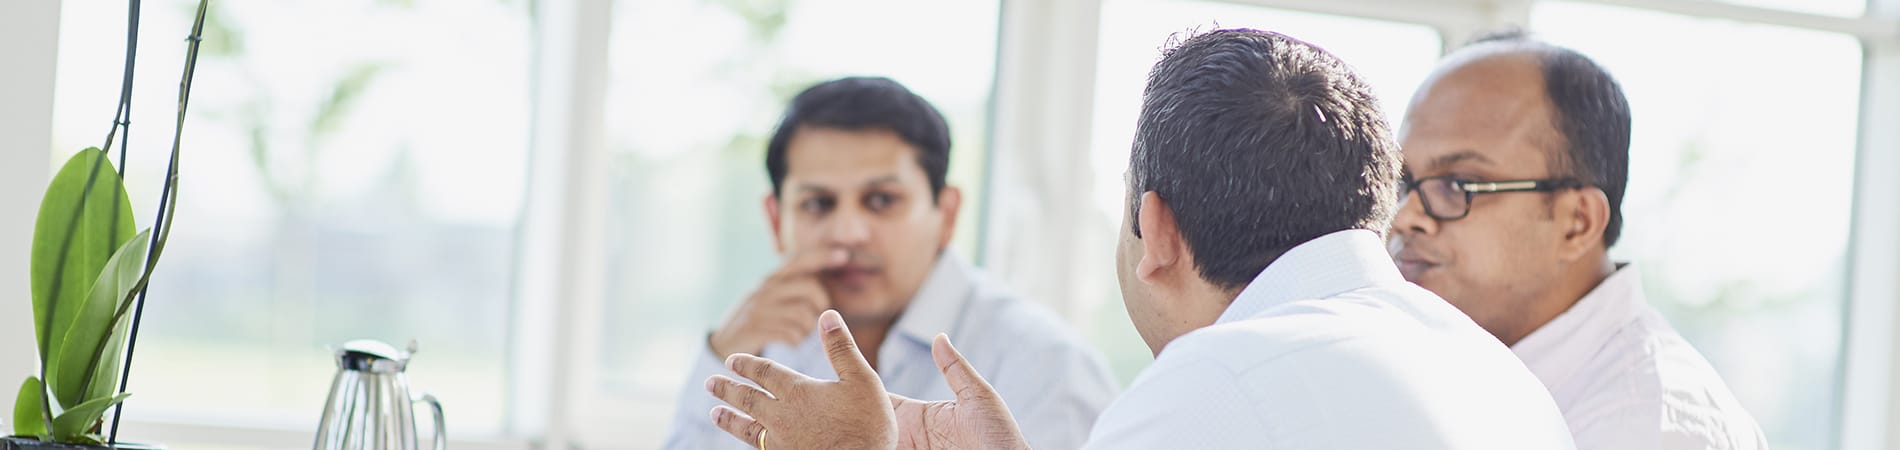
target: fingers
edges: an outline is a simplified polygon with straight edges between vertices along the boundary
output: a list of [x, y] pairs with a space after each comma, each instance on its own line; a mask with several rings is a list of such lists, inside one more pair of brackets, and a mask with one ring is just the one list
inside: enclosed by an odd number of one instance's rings
[[736, 353], [726, 358], [726, 366], [735, 374], [752, 381], [767, 391], [784, 393], [795, 382], [810, 378], [770, 360], [747, 354]]
[[766, 296], [763, 306], [753, 312], [756, 316], [750, 323], [754, 333], [766, 342], [782, 342], [788, 345], [798, 345], [814, 332], [818, 316], [828, 307], [829, 301], [821, 284], [814, 279], [790, 279], [777, 281], [766, 286], [760, 295]]
[[763, 297], [763, 304], [758, 313], [785, 320], [792, 326], [788, 331], [801, 338], [812, 332], [817, 318], [822, 312], [830, 307], [829, 295], [817, 277], [792, 277], [775, 275], [762, 286], [756, 295]]
[[811, 293], [793, 292], [786, 293], [787, 297], [779, 301], [777, 309], [769, 313], [772, 317], [763, 317], [758, 321], [759, 332], [775, 341], [782, 342], [788, 345], [796, 346], [803, 342], [814, 333], [819, 315], [825, 310], [822, 290], [812, 281]]
[[726, 406], [722, 405], [712, 409], [710, 413], [712, 421], [721, 429], [750, 446], [758, 446], [760, 434], [764, 432], [764, 427], [751, 417]]
[[776, 407], [775, 398], [770, 394], [755, 387], [741, 383], [725, 376], [715, 375], [707, 379], [705, 387], [712, 395], [743, 412], [750, 414], [770, 414], [766, 409]]
[[833, 368], [841, 381], [850, 380], [877, 380], [877, 376], [863, 356], [838, 312], [834, 310], [827, 310], [819, 316], [819, 328], [825, 350]]
[[780, 296], [778, 301], [784, 306], [788, 312], [794, 312], [793, 316], [804, 320], [804, 326], [800, 328], [800, 332], [809, 332], [817, 317], [826, 309], [830, 307], [829, 297], [822, 284], [815, 279], [805, 279], [789, 282], [782, 282], [776, 295]]
[[782, 319], [775, 324], [768, 334], [774, 341], [783, 343], [789, 346], [797, 346], [810, 336], [815, 326], [815, 315], [813, 319], [791, 318]]
[[933, 359], [960, 404], [970, 400], [995, 398], [997, 395], [994, 390], [954, 347], [945, 334], [940, 334], [933, 340], [932, 351]]
[[720, 358], [737, 353], [759, 353], [767, 343], [782, 342], [796, 346], [810, 336], [814, 329], [818, 315], [829, 305], [829, 300], [822, 284], [815, 278], [774, 278], [767, 279], [742, 303], [734, 308], [708, 339], [708, 344]]

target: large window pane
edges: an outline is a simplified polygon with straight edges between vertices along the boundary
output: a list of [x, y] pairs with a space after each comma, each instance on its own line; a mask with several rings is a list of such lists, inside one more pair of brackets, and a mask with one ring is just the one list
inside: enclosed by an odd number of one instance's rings
[[[329, 347], [355, 338], [375, 338], [402, 345], [414, 337], [421, 348], [409, 372], [414, 386], [441, 396], [460, 436], [498, 431], [502, 415], [513, 234], [524, 187], [528, 117], [529, 17], [525, 1], [343, 0], [312, 2], [261, 0], [212, 2], [183, 149], [177, 227], [154, 280], [130, 387], [129, 419], [314, 429], [335, 367]], [[118, 95], [124, 41], [125, 1], [66, 0], [62, 17], [53, 151], [60, 162], [82, 147], [101, 145]], [[154, 210], [170, 143], [184, 44], [196, 1], [145, 1], [128, 179], [140, 219], [148, 222]]]
[[671, 405], [706, 332], [777, 263], [761, 203], [770, 188], [763, 161], [765, 145], [788, 98], [812, 83], [844, 75], [887, 75], [934, 103], [947, 116], [953, 136], [950, 182], [966, 191], [955, 247], [971, 258], [980, 210], [988, 109], [994, 69], [998, 5], [996, 1], [776, 0], [641, 0], [615, 4], [607, 124], [611, 150], [607, 293], [600, 360], [603, 368], [597, 388], [634, 405], [639, 428], [626, 435], [658, 440], [671, 419]]
[[[1412, 91], [1432, 68], [1442, 48], [1439, 34], [1427, 26], [1296, 12], [1241, 5], [1199, 1], [1108, 0], [1103, 4], [1094, 106], [1092, 163], [1094, 171], [1093, 199], [1106, 227], [1119, 227], [1124, 201], [1124, 173], [1148, 70], [1159, 59], [1159, 48], [1174, 34], [1190, 30], [1245, 27], [1281, 32], [1327, 49], [1355, 68], [1372, 86], [1386, 115], [1396, 121], [1400, 119]], [[1151, 355], [1134, 330], [1118, 298], [1082, 299], [1086, 330], [1098, 347], [1104, 350], [1124, 384], [1151, 361]], [[1099, 270], [1089, 272], [1093, 282], [1109, 286], [1108, 292], [1116, 292], [1112, 270], [1104, 262]]]
[[[1629, 189], [1623, 207], [1626, 219], [1623, 238], [1611, 254], [1641, 266], [1648, 298], [1713, 364], [1764, 428], [1775, 449], [1830, 449], [1837, 416], [1846, 252], [1851, 212], [1862, 52], [1857, 40], [1845, 35], [1692, 18], [1611, 7], [1552, 2], [1536, 8], [1531, 25], [1544, 37], [1592, 56], [1620, 79], [1630, 99], [1634, 122]], [[1617, 33], [1603, 33], [1604, 23], [1617, 23]]]

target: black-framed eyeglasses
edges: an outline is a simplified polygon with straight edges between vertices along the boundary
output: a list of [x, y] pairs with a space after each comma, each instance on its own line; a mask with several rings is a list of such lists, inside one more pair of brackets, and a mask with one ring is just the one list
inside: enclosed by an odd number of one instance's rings
[[1585, 187], [1582, 182], [1569, 178], [1498, 181], [1467, 181], [1448, 176], [1439, 176], [1416, 179], [1406, 179], [1401, 182], [1400, 205], [1409, 200], [1412, 193], [1416, 191], [1428, 216], [1440, 221], [1461, 220], [1469, 214], [1472, 197], [1477, 194], [1515, 192], [1550, 192]]

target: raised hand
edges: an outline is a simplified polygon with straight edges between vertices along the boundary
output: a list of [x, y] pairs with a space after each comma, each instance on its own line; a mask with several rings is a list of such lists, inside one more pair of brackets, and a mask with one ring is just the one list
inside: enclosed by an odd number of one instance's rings
[[826, 310], [817, 320], [826, 353], [839, 379], [834, 381], [813, 379], [769, 360], [742, 353], [733, 354], [726, 359], [727, 366], [734, 373], [757, 384], [755, 388], [718, 374], [708, 379], [706, 387], [714, 396], [729, 404], [715, 407], [711, 412], [713, 423], [733, 436], [756, 447], [774, 449], [890, 449], [897, 444], [897, 426], [886, 391], [877, 375], [863, 357], [837, 311]]
[[911, 399], [895, 394], [888, 395], [900, 430], [897, 447], [901, 449], [1029, 449], [1003, 400], [952, 345], [946, 335], [939, 334], [933, 341], [932, 357], [955, 395], [955, 400], [927, 402]]
[[795, 345], [804, 339], [812, 329], [820, 313], [830, 307], [830, 300], [817, 276], [820, 272], [846, 263], [850, 256], [842, 249], [796, 251], [746, 299], [732, 310], [718, 327], [709, 335], [708, 344], [712, 351], [722, 359], [737, 353], [757, 354], [769, 342], [782, 342]]

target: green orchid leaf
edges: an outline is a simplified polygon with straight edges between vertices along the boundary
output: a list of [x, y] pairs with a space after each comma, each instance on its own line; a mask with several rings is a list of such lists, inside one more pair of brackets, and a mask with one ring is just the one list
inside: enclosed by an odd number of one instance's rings
[[58, 442], [81, 442], [99, 421], [107, 409], [129, 397], [130, 393], [94, 399], [80, 404], [63, 412], [53, 419], [52, 437]]
[[129, 310], [131, 293], [127, 293], [118, 313], [114, 316], [117, 320], [104, 337], [101, 350], [88, 360], [89, 364], [85, 366], [69, 365], [70, 369], [81, 370], [92, 375], [80, 379], [79, 384], [85, 387], [81, 398], [89, 400], [108, 396], [117, 392], [119, 377], [123, 361], [124, 347], [128, 337], [132, 316]]
[[31, 284], [36, 341], [43, 366], [51, 355], [58, 354], [59, 341], [78, 312], [77, 305], [84, 302], [91, 286], [115, 251], [134, 234], [135, 227], [130, 202], [119, 176], [102, 150], [89, 148], [73, 156], [52, 179], [43, 198], [37, 217], [31, 252]]
[[41, 415], [43, 402], [44, 388], [37, 377], [28, 377], [19, 389], [13, 412], [13, 434], [19, 436], [46, 436], [45, 423]]
[[95, 375], [102, 369], [116, 372], [121, 356], [111, 350], [121, 348], [120, 342], [124, 339], [126, 326], [121, 325], [127, 318], [120, 314], [127, 299], [141, 282], [151, 231], [147, 228], [119, 248], [104, 266], [81, 303], [66, 307], [76, 314], [57, 347], [59, 352], [50, 357], [46, 375], [54, 397], [62, 407], [70, 409], [81, 403], [111, 394], [115, 389], [116, 373], [101, 377]]

